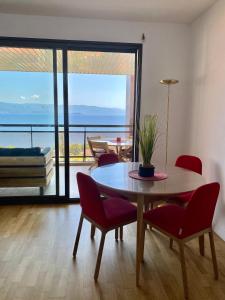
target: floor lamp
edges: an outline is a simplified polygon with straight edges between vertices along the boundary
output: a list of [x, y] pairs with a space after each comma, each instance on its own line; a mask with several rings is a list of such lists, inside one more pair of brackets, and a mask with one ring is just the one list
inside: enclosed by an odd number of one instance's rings
[[167, 105], [167, 115], [166, 132], [166, 157], [165, 164], [167, 167], [168, 153], [168, 143], [169, 127], [169, 116], [170, 100], [170, 86], [174, 84], [176, 84], [180, 81], [173, 79], [163, 79], [165, 80], [160, 80], [160, 83], [166, 86], [167, 86], [168, 90]]

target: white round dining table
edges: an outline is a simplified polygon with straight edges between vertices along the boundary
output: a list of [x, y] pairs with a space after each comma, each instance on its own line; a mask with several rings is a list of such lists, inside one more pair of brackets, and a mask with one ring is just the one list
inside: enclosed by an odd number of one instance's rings
[[130, 178], [128, 172], [134, 170], [138, 170], [139, 163], [131, 162], [119, 163], [102, 166], [92, 170], [91, 175], [97, 184], [97, 185], [105, 187], [124, 194], [135, 196], [137, 204], [137, 229], [136, 252], [136, 282], [137, 280], [137, 275], [138, 261], [141, 249], [139, 248], [140, 242], [141, 231], [143, 224], [143, 215], [144, 201], [146, 196], [151, 201], [168, 198], [168, 197], [177, 195], [181, 193], [193, 191], [205, 183], [204, 177], [199, 174], [182, 168], [176, 167], [161, 168], [155, 171], [165, 172], [167, 175], [167, 179], [156, 181], [147, 181]]

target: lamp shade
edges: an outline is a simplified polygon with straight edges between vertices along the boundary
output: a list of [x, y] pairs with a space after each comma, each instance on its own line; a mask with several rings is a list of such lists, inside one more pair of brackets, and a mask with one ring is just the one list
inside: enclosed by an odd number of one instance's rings
[[160, 80], [160, 83], [165, 85], [169, 85], [178, 83], [179, 81], [175, 79], [163, 79], [165, 80]]

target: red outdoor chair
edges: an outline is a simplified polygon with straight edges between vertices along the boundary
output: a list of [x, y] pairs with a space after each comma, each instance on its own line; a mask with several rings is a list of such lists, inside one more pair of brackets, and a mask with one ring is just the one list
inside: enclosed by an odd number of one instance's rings
[[97, 280], [99, 272], [101, 260], [104, 244], [106, 233], [111, 230], [117, 229], [123, 226], [136, 221], [137, 216], [137, 212], [135, 207], [127, 201], [121, 198], [117, 197], [111, 197], [105, 200], [102, 200], [97, 186], [94, 180], [89, 176], [85, 174], [78, 172], [77, 177], [78, 186], [80, 197], [80, 203], [82, 209], [78, 228], [74, 247], [73, 254], [74, 258], [76, 257], [79, 241], [81, 231], [84, 217], [87, 220], [101, 231], [101, 238], [95, 270], [94, 279]]
[[[212, 228], [212, 221], [220, 187], [219, 183], [215, 182], [201, 186], [192, 194], [191, 198], [186, 207], [182, 207], [172, 204], [168, 204], [164, 206], [158, 207], [145, 213], [144, 214], [144, 224], [141, 236], [141, 254], [138, 261], [139, 265], [138, 273], [140, 270], [140, 263], [143, 258], [145, 229], [146, 224], [150, 224], [150, 226], [154, 227], [177, 242], [179, 246], [184, 290], [185, 297], [188, 298], [188, 288], [184, 252], [184, 244], [191, 239], [201, 236], [208, 232], [209, 236], [213, 265], [214, 269], [215, 279], [218, 279], [218, 270]], [[139, 272], [137, 277], [139, 279]]]

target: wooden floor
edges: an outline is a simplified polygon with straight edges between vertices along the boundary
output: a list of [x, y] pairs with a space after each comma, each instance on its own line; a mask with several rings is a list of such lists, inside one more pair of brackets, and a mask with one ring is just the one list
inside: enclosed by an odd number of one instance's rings
[[[85, 221], [76, 261], [72, 260], [72, 254], [74, 239], [78, 223], [80, 209], [78, 205], [67, 205], [63, 206], [0, 206], [0, 300], [52, 300], [69, 299], [73, 300], [118, 299], [157, 299], [170, 300], [183, 299], [182, 282], [176, 244], [173, 251], [169, 249], [168, 239], [155, 231], [148, 231], [146, 235], [145, 261], [142, 266], [141, 289], [135, 288], [135, 252], [136, 230], [135, 224], [127, 226], [124, 233], [124, 242], [115, 242], [113, 232], [107, 235], [98, 284], [94, 284], [93, 277], [99, 241], [98, 232], [94, 241], [89, 238], [90, 225]], [[204, 258], [199, 255], [197, 241], [191, 242], [186, 246], [186, 253], [190, 293], [190, 299], [202, 300], [213, 299], [225, 299], [225, 243], [216, 237], [215, 241], [220, 272], [220, 278], [218, 282], [214, 281], [208, 239], [206, 243], [206, 254]]]

